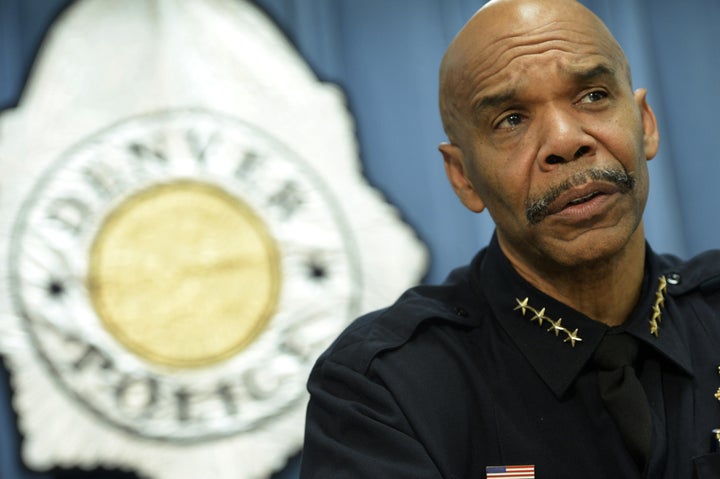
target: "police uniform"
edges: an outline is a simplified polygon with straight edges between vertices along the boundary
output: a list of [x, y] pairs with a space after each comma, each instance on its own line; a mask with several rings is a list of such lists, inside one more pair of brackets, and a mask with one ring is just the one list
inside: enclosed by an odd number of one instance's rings
[[[301, 478], [475, 479], [488, 477], [489, 466], [533, 465], [527, 476], [544, 479], [610, 478], [699, 479], [720, 478], [720, 452], [716, 452], [713, 429], [720, 428], [720, 251], [709, 251], [686, 262], [669, 255], [655, 255], [648, 246], [641, 299], [624, 325], [612, 328], [591, 319], [534, 288], [514, 271], [494, 239], [468, 266], [454, 270], [443, 285], [415, 287], [404, 294], [393, 306], [357, 319], [318, 360], [309, 380], [310, 397]], [[591, 358], [602, 337], [622, 331], [638, 339], [641, 353], [636, 369], [650, 405], [652, 424], [651, 454], [645, 471], [640, 471], [626, 448], [615, 423], [601, 401]]]

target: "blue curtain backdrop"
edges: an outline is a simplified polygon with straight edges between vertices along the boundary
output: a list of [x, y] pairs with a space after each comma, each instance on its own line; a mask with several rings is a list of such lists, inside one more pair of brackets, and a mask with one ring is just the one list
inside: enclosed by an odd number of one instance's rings
[[[436, 108], [437, 67], [444, 49], [460, 26], [485, 1], [477, 0], [255, 0], [277, 22], [323, 80], [340, 84], [347, 94], [349, 107], [356, 118], [358, 139], [366, 177], [394, 203], [430, 248], [432, 260], [425, 282], [439, 282], [451, 268], [465, 263], [490, 237], [493, 226], [487, 214], [474, 215], [464, 210], [446, 183], [437, 144], [444, 139]], [[716, 120], [720, 105], [717, 80], [720, 76], [719, 32], [720, 4], [717, 0], [585, 0], [585, 4], [603, 18], [623, 46], [633, 67], [634, 84], [649, 89], [649, 100], [659, 118], [662, 138], [660, 153], [650, 166], [652, 186], [646, 217], [646, 232], [653, 248], [685, 257], [720, 244], [720, 197], [717, 186], [720, 175], [720, 129]], [[48, 25], [70, 1], [66, 0], [0, 0], [0, 109], [15, 106], [37, 48]], [[0, 479], [51, 479], [75, 477], [111, 477], [106, 471], [86, 474], [55, 471], [41, 475], [24, 470], [19, 460], [19, 438], [9, 400], [7, 375], [0, 369]], [[298, 457], [276, 478], [297, 478]]]

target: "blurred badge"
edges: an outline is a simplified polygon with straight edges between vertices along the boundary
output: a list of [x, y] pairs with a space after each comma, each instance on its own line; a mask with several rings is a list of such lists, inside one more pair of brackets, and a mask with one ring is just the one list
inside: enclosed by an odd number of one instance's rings
[[107, 466], [135, 469], [151, 478], [267, 477], [301, 446], [306, 398], [305, 382], [316, 357], [349, 321], [363, 311], [384, 305], [421, 276], [426, 254], [410, 230], [360, 175], [352, 124], [338, 89], [319, 83], [267, 19], [248, 4], [234, 1], [112, 2], [89, 0], [76, 3], [53, 28], [19, 108], [0, 117], [3, 207], [0, 219], [4, 265], [0, 348], [11, 370], [26, 462], [31, 468]]

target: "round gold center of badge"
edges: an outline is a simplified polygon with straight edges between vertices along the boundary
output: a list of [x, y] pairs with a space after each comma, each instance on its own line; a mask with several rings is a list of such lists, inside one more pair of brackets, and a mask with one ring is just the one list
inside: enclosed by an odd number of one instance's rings
[[95, 239], [91, 250], [88, 283], [91, 298], [98, 315], [115, 338], [134, 353], [152, 362], [175, 367], [193, 367], [209, 365], [230, 357], [248, 345], [264, 329], [276, 306], [279, 294], [280, 270], [277, 246], [263, 221], [241, 200], [212, 185], [190, 181], [179, 181], [152, 187], [127, 199], [107, 217]]

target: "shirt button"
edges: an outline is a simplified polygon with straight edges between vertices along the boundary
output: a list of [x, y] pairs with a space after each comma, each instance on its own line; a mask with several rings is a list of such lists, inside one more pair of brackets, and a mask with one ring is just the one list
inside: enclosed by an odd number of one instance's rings
[[462, 308], [458, 306], [455, 306], [454, 308], [454, 312], [459, 316], [463, 317], [467, 317], [468, 316], [468, 312]]
[[668, 284], [675, 285], [679, 284], [680, 282], [680, 274], [675, 272], [673, 273], [668, 274], [667, 279]]

